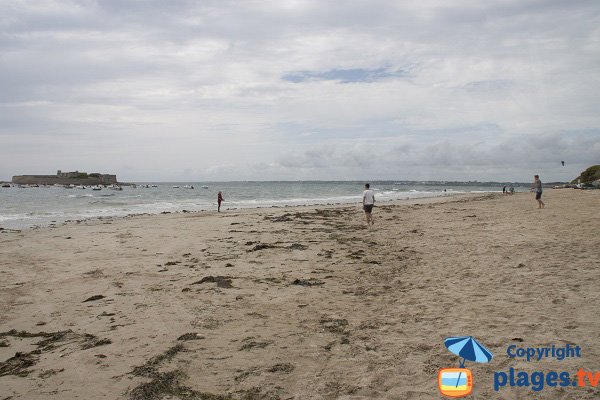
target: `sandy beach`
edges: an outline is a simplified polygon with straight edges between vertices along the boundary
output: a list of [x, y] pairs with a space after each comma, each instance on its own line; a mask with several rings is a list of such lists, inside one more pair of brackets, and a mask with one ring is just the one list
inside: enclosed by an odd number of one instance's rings
[[[459, 358], [443, 347], [447, 336], [474, 336], [495, 355], [489, 364], [466, 363], [474, 375], [473, 399], [598, 399], [600, 387], [547, 387], [537, 392], [528, 387], [493, 388], [494, 371], [567, 371], [575, 374], [580, 367], [600, 372], [600, 257], [600, 191], [546, 190], [546, 209], [538, 210], [532, 194], [478, 194], [377, 204], [374, 229], [367, 228], [360, 205], [281, 208], [174, 214], [93, 220], [22, 232], [0, 231], [0, 400], [86, 399], [440, 399], [436, 377], [441, 368], [458, 367]], [[581, 347], [581, 358], [545, 359], [535, 362], [507, 357], [507, 347], [563, 346], [567, 343]]]

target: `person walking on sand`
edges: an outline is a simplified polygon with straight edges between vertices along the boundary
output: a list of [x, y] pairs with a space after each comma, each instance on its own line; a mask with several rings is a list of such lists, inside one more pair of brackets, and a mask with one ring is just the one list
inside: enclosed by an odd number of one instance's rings
[[363, 208], [365, 212], [367, 224], [372, 226], [374, 223], [372, 212], [373, 207], [375, 202], [374, 191], [370, 189], [370, 183], [365, 183], [365, 189], [363, 193]]
[[535, 186], [530, 189], [535, 190], [536, 196], [537, 197], [535, 197], [538, 202], [538, 208], [541, 209], [545, 207], [545, 203], [541, 200], [543, 190], [542, 187], [542, 183], [540, 179], [538, 174], [534, 175], [534, 185]]
[[218, 212], [220, 212], [221, 204], [224, 200], [222, 196], [222, 192], [220, 190], [218, 193], [217, 203], [218, 201]]

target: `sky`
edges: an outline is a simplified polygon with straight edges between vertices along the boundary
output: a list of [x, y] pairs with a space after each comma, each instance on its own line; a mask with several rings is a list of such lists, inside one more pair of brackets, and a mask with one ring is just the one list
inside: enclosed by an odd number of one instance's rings
[[321, 180], [463, 180], [530, 181], [536, 172], [545, 181], [570, 181], [591, 164], [600, 164], [600, 4], [597, 0], [383, 1], [276, 0], [268, 1], [56, 0], [0, 0], [0, 180], [19, 174], [53, 174], [56, 170], [113, 173], [122, 181]]

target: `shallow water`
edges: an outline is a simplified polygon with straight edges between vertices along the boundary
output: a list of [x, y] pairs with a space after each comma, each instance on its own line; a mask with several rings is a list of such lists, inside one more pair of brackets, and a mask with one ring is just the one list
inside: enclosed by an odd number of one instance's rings
[[[188, 211], [216, 210], [216, 200], [218, 191], [222, 191], [225, 201], [222, 206], [222, 210], [237, 208], [251, 208], [316, 204], [361, 203], [364, 182], [295, 181], [291, 182], [171, 182], [153, 183], [159, 187], [145, 187], [146, 183], [140, 184], [136, 187], [124, 186], [122, 192], [104, 188], [98, 192], [90, 189], [69, 189], [54, 186], [42, 187], [22, 187], [0, 188], [0, 228], [18, 229], [97, 217], [120, 216], [135, 214]], [[388, 182], [373, 182], [370, 187], [375, 190], [377, 200], [382, 201], [442, 196], [457, 193], [501, 191], [502, 185], [465, 186], [457, 183], [437, 184], [386, 181]], [[192, 185], [195, 189], [185, 189], [184, 185]]]

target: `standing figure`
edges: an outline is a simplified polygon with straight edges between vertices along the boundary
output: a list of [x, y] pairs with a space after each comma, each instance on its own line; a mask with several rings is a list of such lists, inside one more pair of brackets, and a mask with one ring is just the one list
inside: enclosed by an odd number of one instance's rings
[[538, 208], [540, 209], [545, 207], [545, 203], [541, 200], [543, 190], [542, 189], [542, 183], [540, 179], [538, 174], [534, 175], [534, 186], [531, 190], [535, 190], [536, 196], [537, 197], [535, 197], [538, 202]]
[[221, 204], [224, 200], [222, 196], [222, 194], [220, 190], [218, 193], [217, 203], [218, 201], [218, 212], [220, 212]]
[[374, 223], [372, 215], [372, 211], [375, 203], [374, 191], [370, 189], [370, 183], [365, 183], [365, 189], [363, 193], [363, 208], [365, 212], [367, 224], [372, 226]]

